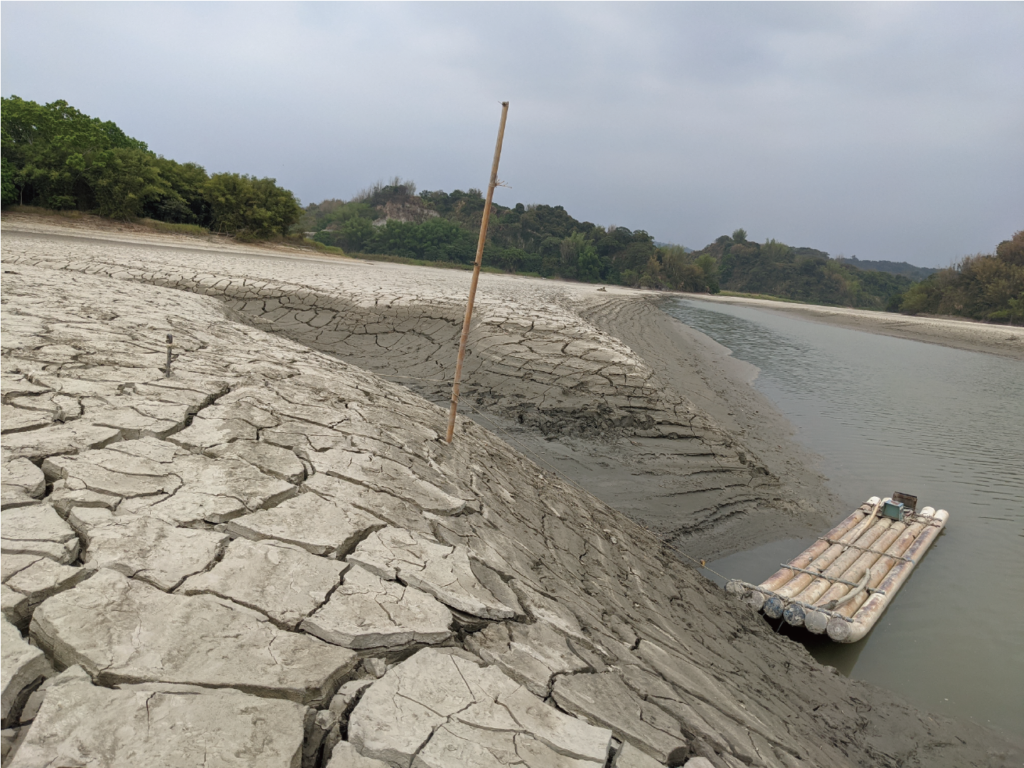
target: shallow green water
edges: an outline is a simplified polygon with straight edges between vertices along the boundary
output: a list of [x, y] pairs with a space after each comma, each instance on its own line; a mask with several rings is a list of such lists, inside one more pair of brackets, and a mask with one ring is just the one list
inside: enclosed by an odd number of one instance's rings
[[[891, 689], [928, 711], [963, 717], [1016, 732], [1024, 729], [1024, 364], [1014, 360], [835, 327], [762, 309], [678, 299], [662, 306], [667, 312], [731, 349], [735, 356], [760, 368], [755, 386], [793, 422], [800, 442], [824, 458], [822, 470], [845, 505], [832, 516], [836, 522], [872, 495], [886, 496], [897, 490], [918, 495], [920, 505], [949, 509], [951, 521], [870, 634], [857, 644], [839, 645], [799, 632], [790, 635], [805, 642], [818, 659], [851, 676]], [[757, 549], [723, 558], [711, 565], [720, 573], [758, 583], [814, 539], [767, 542]]]

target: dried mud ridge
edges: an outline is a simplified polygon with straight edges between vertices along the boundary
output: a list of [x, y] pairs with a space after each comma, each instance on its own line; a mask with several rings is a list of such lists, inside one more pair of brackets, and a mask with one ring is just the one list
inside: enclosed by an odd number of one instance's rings
[[[584, 301], [578, 292], [535, 281], [501, 279], [487, 282], [477, 300], [471, 344], [463, 370], [462, 410], [495, 414], [549, 436], [573, 436], [605, 441], [630, 439], [637, 448], [626, 457], [636, 474], [650, 474], [662, 498], [671, 500], [678, 510], [671, 522], [645, 521], [664, 540], [676, 544], [719, 527], [739, 524], [752, 513], [793, 512], [801, 501], [788, 495], [762, 459], [671, 388], [629, 347], [581, 316], [581, 311], [599, 315], [619, 312], [623, 300], [588, 290]], [[8, 237], [3, 250], [7, 262], [86, 272], [214, 296], [238, 314], [234, 318], [340, 358], [443, 404], [448, 401], [465, 306], [465, 291], [452, 282], [467, 282], [467, 274], [360, 263], [345, 265], [238, 257], [223, 260], [210, 273], [210, 253], [156, 251], [129, 245], [75, 243], [72, 258], [67, 244]], [[646, 302], [629, 301], [652, 313], [658, 311]]]
[[[406, 389], [305, 345], [237, 321], [243, 299], [201, 279], [192, 293], [157, 287], [164, 275], [124, 273], [96, 261], [56, 262], [10, 254], [5, 241], [3, 272], [3, 542], [3, 726], [5, 766], [97, 765], [394, 766], [699, 766], [983, 765], [1020, 762], [1017, 748], [981, 728], [925, 715], [879, 690], [837, 676], [674, 558], [659, 539], [592, 497], [548, 474], [471, 421], [462, 418], [451, 446], [440, 437], [447, 413]], [[176, 357], [170, 379], [162, 371], [165, 334], [174, 333]]]

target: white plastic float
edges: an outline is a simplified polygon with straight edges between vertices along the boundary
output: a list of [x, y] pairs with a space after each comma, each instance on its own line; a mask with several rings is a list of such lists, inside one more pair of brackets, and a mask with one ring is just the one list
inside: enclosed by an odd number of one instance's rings
[[726, 591], [772, 619], [782, 618], [792, 626], [803, 626], [814, 634], [826, 633], [834, 642], [849, 643], [858, 641], [868, 633], [941, 531], [949, 517], [949, 512], [926, 507], [916, 512], [917, 497], [896, 493], [890, 498], [873, 497], [760, 585], [734, 580], [727, 584]]

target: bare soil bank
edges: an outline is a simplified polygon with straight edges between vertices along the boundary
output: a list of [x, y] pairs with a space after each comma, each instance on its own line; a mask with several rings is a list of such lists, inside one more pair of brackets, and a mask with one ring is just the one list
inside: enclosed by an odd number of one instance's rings
[[605, 298], [599, 294], [582, 302], [576, 311], [595, 326], [626, 343], [657, 373], [658, 385], [693, 403], [719, 427], [747, 459], [755, 457], [776, 484], [770, 497], [745, 499], [725, 494], [723, 486], [704, 488], [704, 497], [719, 495], [710, 512], [694, 510], [698, 500], [679, 493], [673, 481], [690, 458], [681, 454], [676, 441], [610, 436], [606, 439], [548, 436], [478, 409], [468, 415], [500, 433], [520, 450], [659, 534], [690, 561], [709, 560], [782, 538], [800, 538], [817, 532], [842, 510], [823, 476], [815, 469], [819, 459], [791, 439], [792, 425], [751, 384], [758, 373], [753, 366], [733, 358], [727, 348], [657, 309], [656, 302], [637, 295]]

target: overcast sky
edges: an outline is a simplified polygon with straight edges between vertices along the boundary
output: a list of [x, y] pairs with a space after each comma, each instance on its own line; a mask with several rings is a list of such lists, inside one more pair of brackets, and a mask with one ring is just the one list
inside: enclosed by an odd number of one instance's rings
[[274, 177], [306, 203], [349, 197], [376, 181], [398, 175], [415, 181], [420, 190], [486, 188], [502, 100], [511, 101], [500, 176], [510, 186], [496, 192], [496, 202], [561, 204], [577, 219], [647, 230], [656, 240], [700, 247], [741, 226], [760, 243], [769, 238], [849, 256], [945, 267], [962, 255], [989, 251], [1024, 226], [1024, 3], [653, 3], [372, 3], [96, 3], [2, 2], [2, 93], [44, 103], [62, 98], [88, 115], [112, 121], [161, 155], [208, 169]]

